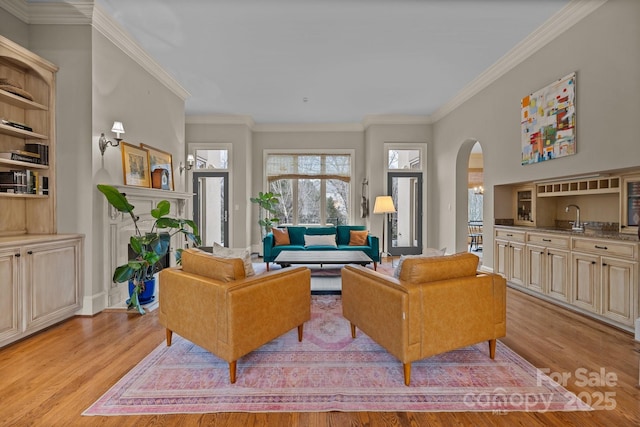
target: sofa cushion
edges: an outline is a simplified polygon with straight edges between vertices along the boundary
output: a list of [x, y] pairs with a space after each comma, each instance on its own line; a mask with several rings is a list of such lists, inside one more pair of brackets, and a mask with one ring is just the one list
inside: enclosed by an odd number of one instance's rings
[[364, 225], [339, 225], [336, 227], [337, 237], [337, 245], [349, 245], [350, 237], [350, 230], [365, 230], [368, 228]]
[[336, 234], [316, 235], [311, 235], [307, 234], [304, 236], [305, 242], [305, 247], [316, 246], [321, 246], [328, 247], [337, 248], [336, 239]]
[[351, 246], [362, 246], [366, 245], [367, 242], [368, 232], [367, 230], [350, 230], [350, 236], [348, 245]]
[[477, 274], [479, 259], [477, 255], [466, 252], [452, 255], [439, 256], [427, 258], [412, 258], [406, 259], [400, 272], [399, 280], [415, 283], [424, 283], [473, 276]]
[[244, 261], [239, 258], [230, 258], [215, 256], [209, 253], [196, 248], [190, 248], [182, 251], [181, 263], [183, 271], [222, 282], [228, 282], [245, 278]]
[[243, 260], [245, 272], [245, 277], [250, 277], [256, 274], [253, 268], [251, 255], [251, 251], [250, 247], [243, 249], [228, 248], [214, 242], [213, 246], [211, 251], [213, 255], [229, 258], [240, 258]]
[[287, 229], [289, 234], [290, 244], [292, 245], [305, 246], [304, 236], [306, 231], [306, 227], [298, 226], [288, 226]]
[[287, 245], [291, 244], [289, 236], [289, 233], [287, 228], [273, 228], [272, 231], [274, 238], [275, 246]]
[[332, 226], [318, 226], [316, 227], [307, 227], [306, 230], [305, 234], [308, 235], [335, 235], [336, 233], [336, 228]]
[[416, 259], [427, 258], [437, 256], [443, 256], [446, 252], [446, 248], [439, 249], [431, 248], [424, 249], [422, 254], [418, 255], [401, 255], [399, 262], [394, 271], [393, 277], [399, 278], [403, 263], [407, 259]]

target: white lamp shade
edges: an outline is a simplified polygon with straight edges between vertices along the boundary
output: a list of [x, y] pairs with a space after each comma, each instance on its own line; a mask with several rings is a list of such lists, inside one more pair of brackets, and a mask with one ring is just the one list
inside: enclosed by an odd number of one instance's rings
[[112, 132], [117, 134], [118, 138], [120, 134], [124, 134], [125, 132], [122, 122], [116, 121], [114, 121], [113, 126], [111, 130]]
[[193, 155], [192, 154], [188, 154], [187, 157], [187, 164], [191, 166], [192, 165], [194, 164], [195, 160]]
[[374, 214], [395, 213], [396, 211], [393, 201], [392, 196], [377, 196], [375, 202], [373, 212]]

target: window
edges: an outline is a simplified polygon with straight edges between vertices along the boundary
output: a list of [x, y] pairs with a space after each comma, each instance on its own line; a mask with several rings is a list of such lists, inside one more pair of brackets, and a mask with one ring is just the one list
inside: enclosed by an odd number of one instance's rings
[[270, 191], [279, 194], [280, 203], [278, 207], [276, 216], [280, 219], [280, 224], [331, 224], [335, 225], [348, 224], [350, 219], [351, 169], [351, 154], [299, 153], [267, 154], [266, 167], [266, 176]]
[[195, 169], [228, 169], [228, 150], [224, 149], [196, 149], [196, 160]]
[[388, 149], [388, 162], [387, 162], [389, 170], [402, 169], [421, 169], [421, 163], [420, 150], [410, 149]]

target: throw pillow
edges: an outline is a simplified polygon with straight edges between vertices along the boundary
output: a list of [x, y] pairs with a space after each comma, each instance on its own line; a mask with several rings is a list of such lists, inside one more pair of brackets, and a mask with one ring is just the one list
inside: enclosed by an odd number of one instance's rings
[[288, 229], [286, 228], [273, 228], [272, 231], [274, 238], [275, 245], [273, 246], [289, 245], [291, 244], [289, 236]]
[[401, 255], [400, 259], [396, 268], [395, 268], [393, 276], [399, 279], [402, 266], [404, 260], [410, 258], [426, 258], [438, 256], [444, 256], [446, 252], [446, 247], [439, 250], [434, 248], [426, 248], [421, 255]]
[[367, 244], [367, 240], [369, 232], [366, 230], [350, 230], [350, 236], [349, 245], [352, 246], [366, 246]]
[[306, 235], [306, 233], [304, 237], [305, 241], [305, 247], [314, 246], [332, 246], [337, 248], [336, 239], [336, 234], [322, 235]]
[[251, 251], [249, 247], [244, 249], [234, 249], [225, 247], [219, 244], [214, 242], [212, 249], [212, 254], [220, 257], [231, 258], [239, 258], [243, 260], [245, 269], [245, 277], [255, 276], [255, 272], [253, 268], [251, 257]]

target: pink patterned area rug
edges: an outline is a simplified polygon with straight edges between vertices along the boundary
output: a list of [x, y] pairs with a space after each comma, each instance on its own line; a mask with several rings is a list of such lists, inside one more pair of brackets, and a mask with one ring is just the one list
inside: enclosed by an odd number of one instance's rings
[[173, 346], [160, 345], [82, 414], [90, 416], [188, 413], [251, 412], [398, 411], [402, 412], [439, 411], [579, 411], [592, 409], [573, 394], [553, 381], [498, 341], [495, 361], [488, 358], [488, 343], [483, 343], [432, 357], [412, 364], [411, 386], [404, 386], [401, 363], [359, 330], [356, 340], [351, 338], [349, 323], [342, 317], [340, 295], [313, 295], [312, 300], [312, 320], [305, 324], [303, 343], [297, 342], [297, 330], [293, 330], [237, 361], [237, 384], [229, 384], [228, 363], [174, 334]]

